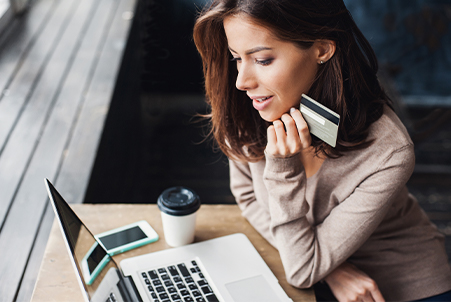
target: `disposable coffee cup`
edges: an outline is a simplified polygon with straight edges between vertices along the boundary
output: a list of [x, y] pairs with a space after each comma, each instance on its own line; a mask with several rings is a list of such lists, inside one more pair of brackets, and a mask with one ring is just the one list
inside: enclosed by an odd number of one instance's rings
[[185, 245], [194, 242], [195, 231], [196, 213], [201, 204], [200, 199], [194, 191], [184, 187], [172, 187], [162, 192], [158, 199], [157, 203], [161, 213], [164, 235], [167, 244], [173, 247]]

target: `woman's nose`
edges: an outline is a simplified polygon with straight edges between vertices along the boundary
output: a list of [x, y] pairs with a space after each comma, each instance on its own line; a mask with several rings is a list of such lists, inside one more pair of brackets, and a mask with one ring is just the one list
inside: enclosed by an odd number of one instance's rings
[[250, 89], [255, 88], [256, 84], [255, 77], [253, 73], [251, 68], [250, 68], [245, 64], [241, 64], [241, 65], [238, 69], [238, 73], [237, 77], [236, 84], [237, 89], [244, 91], [246, 91]]

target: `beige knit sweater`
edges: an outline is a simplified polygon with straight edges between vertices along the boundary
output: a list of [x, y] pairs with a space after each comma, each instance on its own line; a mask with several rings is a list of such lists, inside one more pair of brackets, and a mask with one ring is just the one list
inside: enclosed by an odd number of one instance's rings
[[307, 179], [298, 156], [283, 159], [266, 156], [266, 160], [255, 163], [241, 163], [230, 161], [231, 190], [244, 216], [279, 251], [288, 280], [294, 287], [307, 288], [321, 280], [345, 260], [352, 263], [375, 280], [387, 301], [402, 301], [418, 299], [442, 293], [451, 289], [451, 272], [444, 246], [444, 238], [431, 223], [414, 198], [408, 192], [405, 185], [414, 168], [414, 156], [413, 145], [405, 128], [392, 110], [386, 107], [383, 116], [370, 127], [369, 139], [374, 139], [374, 143], [364, 150], [352, 151], [337, 159], [326, 159], [317, 173]]

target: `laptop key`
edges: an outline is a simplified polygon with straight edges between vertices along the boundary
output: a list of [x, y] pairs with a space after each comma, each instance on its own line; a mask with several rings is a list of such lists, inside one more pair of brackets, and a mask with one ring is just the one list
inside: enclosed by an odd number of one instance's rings
[[184, 277], [186, 277], [190, 276], [190, 274], [184, 263], [180, 263], [182, 264], [178, 264], [177, 266], [179, 269], [181, 273]]
[[169, 298], [168, 294], [166, 293], [162, 293], [159, 295], [160, 299], [164, 300]]
[[165, 291], [164, 287], [160, 286], [155, 288], [158, 293], [165, 292]]
[[186, 290], [181, 290], [180, 293], [182, 296], [188, 296], [189, 294], [190, 293]]
[[185, 297], [184, 300], [186, 302], [194, 302], [193, 298], [189, 297]]
[[179, 300], [180, 298], [181, 297], [177, 294], [173, 294], [172, 296], [171, 294], [171, 298], [174, 300]]
[[202, 295], [199, 291], [195, 290], [196, 291], [192, 291], [193, 296], [196, 297], [202, 296]]
[[175, 266], [169, 266], [168, 269], [172, 276], [179, 276], [179, 274]]
[[168, 290], [168, 292], [172, 294], [172, 293], [176, 293], [178, 291], [174, 288], [176, 287], [170, 287], [166, 290]]
[[182, 282], [182, 279], [178, 276], [177, 276], [173, 278], [173, 281], [177, 283]]
[[208, 285], [208, 283], [204, 280], [200, 280], [199, 282], [198, 280], [198, 285], [201, 286]]
[[196, 297], [196, 302], [207, 302], [201, 297], [197, 298]]
[[211, 289], [209, 288], [211, 287], [205, 286], [200, 288], [202, 289], [202, 290], [205, 295], [212, 293]]
[[208, 302], [219, 302], [218, 298], [213, 294], [209, 295], [206, 296]]
[[159, 278], [157, 272], [154, 270], [150, 271], [148, 273], [151, 279], [157, 279]]

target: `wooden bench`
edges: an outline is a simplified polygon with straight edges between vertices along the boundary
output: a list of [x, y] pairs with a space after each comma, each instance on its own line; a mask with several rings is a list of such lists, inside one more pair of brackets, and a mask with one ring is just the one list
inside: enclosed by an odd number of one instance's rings
[[29, 301], [32, 293], [53, 220], [53, 215], [44, 185], [44, 178], [49, 178], [70, 203], [82, 203], [120, 69], [131, 27], [137, 0], [35, 0], [25, 14], [15, 20], [0, 38], [0, 293], [2, 301]]

